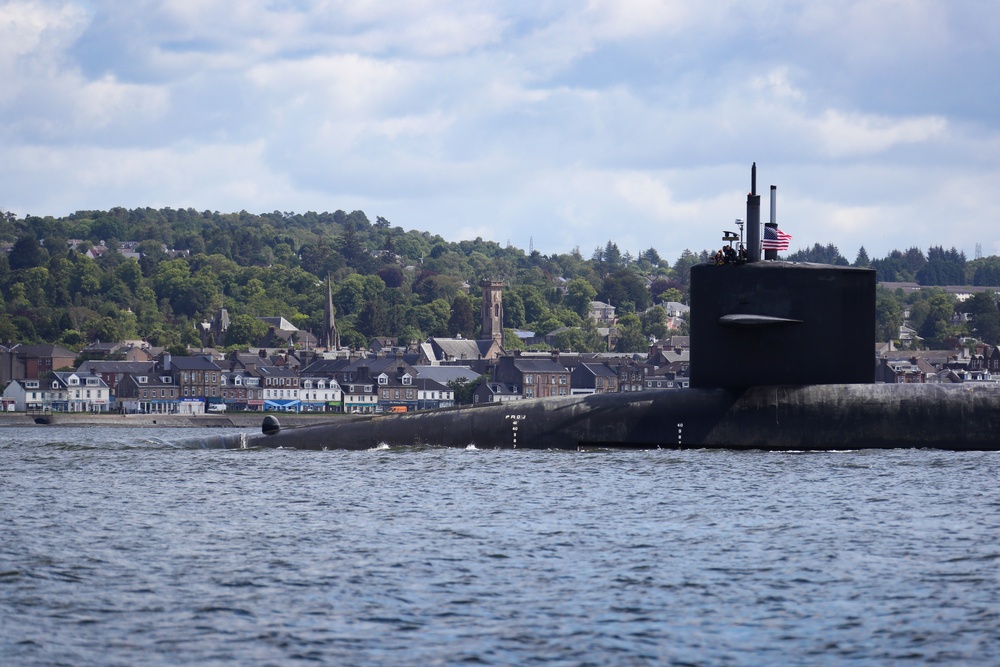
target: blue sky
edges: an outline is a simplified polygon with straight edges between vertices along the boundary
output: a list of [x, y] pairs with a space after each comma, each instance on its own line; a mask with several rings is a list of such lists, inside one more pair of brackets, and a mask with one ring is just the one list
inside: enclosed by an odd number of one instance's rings
[[896, 248], [958, 247], [971, 259], [979, 243], [985, 256], [1000, 252], [1000, 5], [993, 0], [738, 1], [594, 0], [587, 2], [450, 0], [149, 0], [0, 1], [0, 208], [20, 214], [63, 216], [77, 210], [169, 206], [232, 212], [361, 210], [407, 229], [426, 230], [453, 241], [479, 237], [551, 254], [579, 248], [586, 257], [609, 240], [635, 254], [651, 246], [672, 261], [686, 248], [696, 251], [721, 246], [721, 232], [744, 216], [750, 164], [756, 161], [766, 220], [768, 186], [778, 185], [778, 223], [793, 237], [791, 250], [833, 242], [850, 261], [863, 244], [873, 258]]

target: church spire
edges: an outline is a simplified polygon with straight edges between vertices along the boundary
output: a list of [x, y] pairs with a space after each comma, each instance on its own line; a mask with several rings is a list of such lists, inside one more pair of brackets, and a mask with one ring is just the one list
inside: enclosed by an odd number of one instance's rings
[[328, 275], [326, 287], [326, 301], [324, 309], [324, 319], [321, 333], [320, 346], [325, 347], [327, 351], [336, 351], [340, 349], [340, 337], [335, 322], [335, 309], [332, 298], [332, 282], [330, 276]]

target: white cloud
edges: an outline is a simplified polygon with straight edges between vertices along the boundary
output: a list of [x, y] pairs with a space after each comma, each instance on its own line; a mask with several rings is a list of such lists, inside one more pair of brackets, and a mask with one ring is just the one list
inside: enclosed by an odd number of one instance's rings
[[796, 243], [837, 243], [846, 254], [864, 242], [872, 253], [898, 246], [985, 241], [987, 225], [999, 215], [993, 202], [1000, 133], [988, 83], [1000, 54], [991, 28], [1000, 28], [1000, 11], [964, 8], [961, 3], [834, 0], [826, 3], [768, 0], [751, 8], [734, 0], [699, 4], [674, 0], [593, 0], [580, 4], [540, 3], [518, 6], [491, 0], [257, 0], [233, 4], [219, 0], [68, 0], [62, 3], [0, 2], [0, 70], [6, 89], [0, 101], [0, 150], [20, 162], [1, 168], [0, 205], [24, 212], [59, 214], [76, 208], [133, 205], [193, 206], [215, 210], [358, 209], [453, 239], [474, 235], [554, 253], [579, 245], [586, 252], [611, 238], [633, 253], [653, 245], [664, 255], [716, 246], [720, 231], [742, 216], [750, 162], [759, 162], [762, 180], [776, 183]]
[[60, 53], [65, 42], [73, 40], [79, 36], [88, 23], [87, 13], [80, 8], [69, 4], [58, 7], [52, 7], [33, 2], [6, 2], [0, 5], [0, 61], [5, 67], [9, 67], [15, 59], [29, 55], [52, 58]]
[[838, 157], [876, 154], [900, 144], [920, 143], [939, 138], [947, 129], [947, 121], [942, 117], [907, 118], [895, 119], [878, 116], [858, 114], [849, 114], [829, 109], [816, 123], [822, 145], [829, 156]]

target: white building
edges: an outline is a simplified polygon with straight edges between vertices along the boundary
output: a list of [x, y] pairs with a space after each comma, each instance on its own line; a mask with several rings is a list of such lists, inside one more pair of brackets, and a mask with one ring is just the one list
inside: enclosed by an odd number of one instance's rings
[[26, 380], [14, 379], [4, 389], [2, 402], [5, 411], [32, 412], [39, 412], [45, 409], [46, 392], [41, 388], [39, 380]]
[[326, 412], [340, 411], [342, 409], [343, 393], [339, 385], [335, 379], [315, 378], [302, 378], [299, 390], [299, 398], [301, 409], [305, 411]]
[[14, 380], [5, 388], [3, 396], [7, 405], [13, 400], [14, 411], [88, 412], [107, 412], [109, 407], [110, 389], [102, 378], [95, 375], [56, 371], [39, 380]]

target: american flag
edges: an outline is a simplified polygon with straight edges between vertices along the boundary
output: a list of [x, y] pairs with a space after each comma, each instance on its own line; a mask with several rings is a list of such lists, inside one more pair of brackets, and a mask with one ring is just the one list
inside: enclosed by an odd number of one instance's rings
[[789, 247], [789, 242], [792, 238], [792, 236], [775, 227], [764, 226], [764, 237], [762, 243], [763, 249], [768, 250], [786, 251]]

